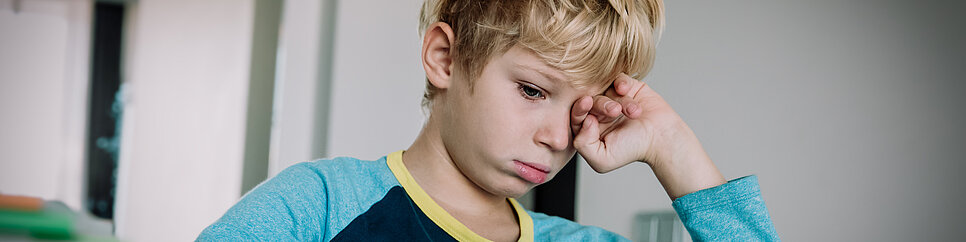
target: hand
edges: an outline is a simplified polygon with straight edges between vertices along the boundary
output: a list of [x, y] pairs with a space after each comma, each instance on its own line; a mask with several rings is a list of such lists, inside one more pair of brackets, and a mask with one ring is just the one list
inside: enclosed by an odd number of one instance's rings
[[[574, 140], [574, 145], [581, 154], [597, 172], [604, 173], [614, 170], [634, 161], [641, 161], [653, 165], [657, 165], [671, 159], [673, 148], [678, 146], [693, 135], [683, 121], [659, 95], [643, 82], [631, 78], [622, 73], [610, 88], [603, 95], [582, 98], [576, 102], [572, 111], [572, 127], [577, 135]], [[592, 107], [587, 109], [587, 99], [592, 99]]]
[[663, 98], [643, 82], [621, 73], [610, 88], [601, 96], [580, 98], [576, 101], [572, 110], [572, 127], [576, 136], [573, 141], [575, 147], [593, 169], [602, 174], [624, 166], [635, 161], [641, 161], [650, 165], [672, 199], [676, 198], [695, 191], [723, 184], [725, 180], [705, 152], [693, 132]]

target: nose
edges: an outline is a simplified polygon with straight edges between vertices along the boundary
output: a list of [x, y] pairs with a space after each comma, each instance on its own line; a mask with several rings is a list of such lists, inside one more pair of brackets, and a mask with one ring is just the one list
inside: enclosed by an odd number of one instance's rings
[[540, 124], [534, 136], [534, 141], [539, 145], [545, 146], [554, 151], [560, 151], [565, 150], [570, 146], [571, 140], [571, 133], [569, 120], [569, 116], [565, 115], [570, 112], [563, 112], [563, 115], [544, 115], [544, 118], [540, 122]]

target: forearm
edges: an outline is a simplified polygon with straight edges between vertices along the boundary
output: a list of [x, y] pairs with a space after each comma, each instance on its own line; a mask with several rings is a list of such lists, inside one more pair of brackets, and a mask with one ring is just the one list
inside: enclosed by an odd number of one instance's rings
[[664, 156], [658, 156], [647, 162], [651, 167], [657, 178], [664, 188], [668, 195], [672, 200], [697, 191], [721, 185], [727, 182], [721, 173], [711, 160], [692, 131], [682, 122], [682, 128], [678, 129], [681, 133], [673, 135], [679, 137], [677, 142], [674, 142], [664, 149]]
[[727, 182], [706, 153], [691, 130], [686, 127], [680, 130], [687, 132], [685, 142], [677, 143], [677, 148], [667, 150], [675, 152], [669, 159], [653, 163], [652, 169], [672, 200], [672, 204], [694, 241], [719, 241], [723, 240], [746, 241], [780, 241], [771, 220], [761, 195], [756, 176], [744, 177]]

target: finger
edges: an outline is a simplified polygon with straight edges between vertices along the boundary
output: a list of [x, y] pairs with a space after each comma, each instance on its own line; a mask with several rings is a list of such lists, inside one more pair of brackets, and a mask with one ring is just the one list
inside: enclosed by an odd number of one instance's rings
[[609, 123], [617, 119], [622, 113], [622, 107], [620, 103], [613, 100], [609, 97], [599, 95], [593, 97], [593, 106], [590, 110], [590, 114], [595, 115], [599, 119], [598, 121], [602, 123]]
[[633, 83], [630, 81], [637, 81], [632, 78], [628, 76], [625, 74], [621, 73], [617, 78], [614, 83], [614, 88], [616, 93], [620, 96], [626, 96], [629, 92], [631, 88]]
[[580, 131], [574, 140], [574, 146], [583, 158], [587, 161], [588, 165], [597, 172], [600, 173], [608, 172], [610, 169], [601, 164], [601, 161], [605, 160], [607, 152], [605, 143], [600, 138], [600, 131], [599, 124], [596, 117], [590, 114], [584, 121]]
[[586, 96], [577, 100], [574, 104], [572, 108], [571, 119], [571, 125], [572, 131], [575, 135], [578, 132], [583, 122], [593, 105], [593, 100], [591, 96]]
[[644, 112], [638, 101], [639, 89], [643, 88], [647, 85], [642, 81], [637, 80], [630, 77], [625, 74], [620, 74], [617, 80], [615, 80], [614, 87], [606, 91], [604, 95], [610, 97], [611, 99], [619, 102], [623, 108], [622, 113], [629, 118], [637, 118]]
[[588, 115], [581, 126], [580, 131], [574, 139], [574, 146], [587, 160], [596, 160], [598, 149], [602, 147], [602, 142], [600, 139], [600, 131], [597, 118], [593, 115]]
[[622, 111], [625, 116], [629, 118], [634, 119], [640, 117], [642, 110], [640, 106], [636, 101], [636, 100], [628, 98], [622, 98], [620, 101], [623, 108]]

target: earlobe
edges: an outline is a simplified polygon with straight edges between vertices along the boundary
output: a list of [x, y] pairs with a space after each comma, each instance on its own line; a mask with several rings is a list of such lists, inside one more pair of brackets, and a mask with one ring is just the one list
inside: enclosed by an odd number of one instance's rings
[[453, 31], [448, 24], [442, 22], [438, 22], [429, 26], [424, 36], [422, 50], [422, 61], [426, 74], [427, 78], [432, 85], [439, 89], [445, 89], [449, 87], [452, 74], [453, 63], [451, 53], [451, 49], [453, 45], [454, 37]]

